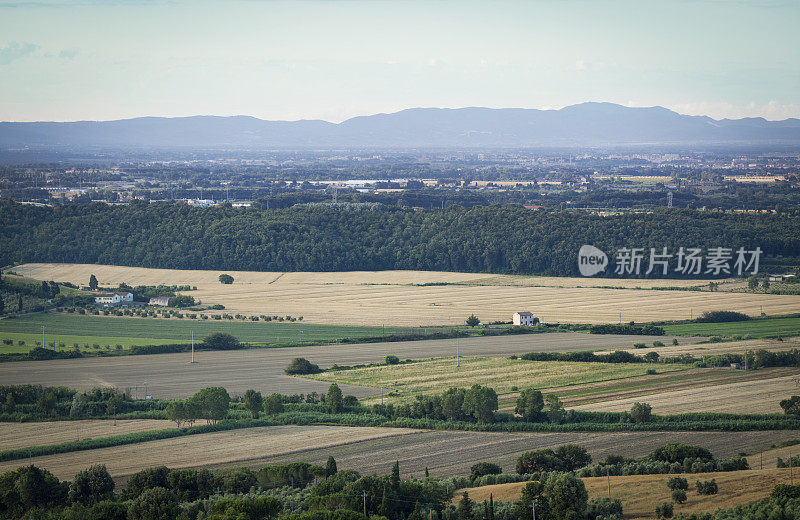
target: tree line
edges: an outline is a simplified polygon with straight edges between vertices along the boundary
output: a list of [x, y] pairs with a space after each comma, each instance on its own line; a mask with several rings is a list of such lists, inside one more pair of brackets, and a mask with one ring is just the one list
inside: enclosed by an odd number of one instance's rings
[[0, 201], [0, 264], [29, 261], [110, 264], [160, 268], [295, 271], [334, 271], [404, 269], [554, 275], [577, 275], [577, 250], [584, 244], [592, 244], [609, 253], [620, 247], [667, 248], [672, 252], [681, 247], [738, 247], [763, 249], [762, 268], [800, 258], [800, 216], [781, 214], [748, 215], [661, 208], [650, 213], [601, 216], [575, 212], [531, 211], [520, 205], [480, 206], [468, 209], [456, 205], [442, 210], [418, 212], [398, 207], [372, 206], [347, 209], [328, 205], [267, 210], [225, 207], [198, 208], [172, 203], [132, 203], [128, 205], [76, 204], [53, 207], [37, 207]]

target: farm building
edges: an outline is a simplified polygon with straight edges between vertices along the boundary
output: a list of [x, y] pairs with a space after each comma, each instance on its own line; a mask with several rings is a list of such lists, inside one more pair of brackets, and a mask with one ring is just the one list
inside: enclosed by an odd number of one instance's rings
[[113, 292], [109, 293], [100, 293], [95, 296], [95, 304], [105, 306], [129, 305], [133, 303], [133, 294], [129, 292]]
[[160, 306], [165, 307], [169, 306], [169, 296], [159, 296], [157, 297], [153, 297], [149, 299], [149, 305], [154, 306]]
[[523, 311], [518, 311], [513, 314], [512, 320], [514, 325], [519, 326], [532, 326], [538, 323], [539, 320], [535, 318], [531, 312]]

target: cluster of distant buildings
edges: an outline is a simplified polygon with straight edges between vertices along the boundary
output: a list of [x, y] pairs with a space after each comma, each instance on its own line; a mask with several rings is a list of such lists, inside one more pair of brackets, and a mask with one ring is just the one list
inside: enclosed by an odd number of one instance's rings
[[[120, 291], [115, 291], [113, 292], [103, 292], [97, 293], [94, 297], [95, 304], [102, 307], [131, 306], [134, 304], [134, 297], [133, 293]], [[165, 307], [169, 306], [170, 297], [166, 296], [158, 296], [149, 299], [149, 306], [156, 306]]]

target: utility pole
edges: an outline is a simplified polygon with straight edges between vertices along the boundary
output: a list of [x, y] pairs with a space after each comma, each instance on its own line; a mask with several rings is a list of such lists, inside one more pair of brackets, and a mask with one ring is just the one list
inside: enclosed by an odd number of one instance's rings
[[536, 504], [536, 500], [532, 500], [531, 504], [532, 512], [532, 516], [533, 520], [536, 520], [535, 508]]
[[366, 518], [366, 500], [367, 494], [365, 490], [362, 492], [363, 504], [363, 513]]

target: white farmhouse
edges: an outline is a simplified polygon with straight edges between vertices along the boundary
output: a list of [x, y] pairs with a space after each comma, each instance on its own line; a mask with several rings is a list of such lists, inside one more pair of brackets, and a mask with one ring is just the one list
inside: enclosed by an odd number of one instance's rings
[[531, 326], [535, 325], [538, 321], [531, 312], [523, 311], [518, 311], [513, 314], [513, 325], [520, 326]]
[[100, 293], [95, 296], [95, 303], [104, 307], [122, 305], [131, 305], [133, 302], [133, 294], [129, 292], [113, 292], [109, 293]]

